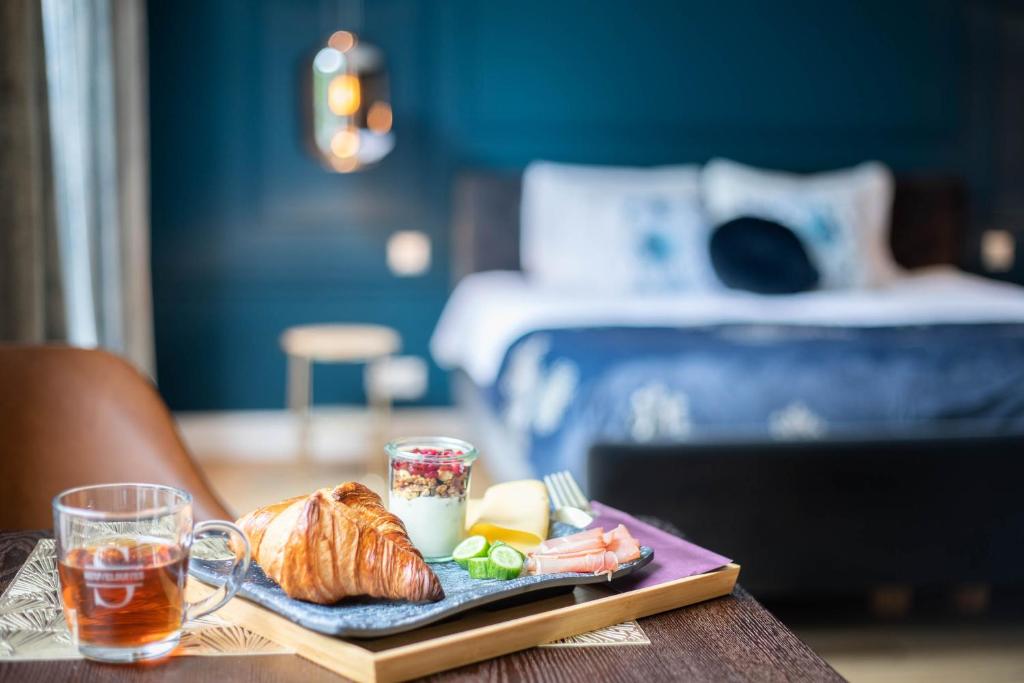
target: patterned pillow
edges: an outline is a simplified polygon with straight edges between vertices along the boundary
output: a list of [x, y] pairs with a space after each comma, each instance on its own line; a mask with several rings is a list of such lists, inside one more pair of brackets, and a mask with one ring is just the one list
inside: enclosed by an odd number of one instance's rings
[[860, 288], [884, 284], [899, 272], [889, 248], [889, 224], [893, 190], [891, 172], [878, 162], [864, 163], [850, 169], [803, 176], [757, 169], [719, 158], [708, 163], [702, 174], [702, 194], [706, 210], [714, 223], [722, 223], [743, 216], [756, 217], [780, 223], [793, 231], [803, 244], [820, 275], [820, 286], [829, 289]]
[[521, 259], [523, 270], [537, 283], [562, 289], [615, 293], [646, 292], [702, 288], [714, 282], [707, 254], [708, 226], [699, 202], [699, 171], [693, 166], [633, 168], [586, 166], [533, 162], [524, 173], [521, 237]]

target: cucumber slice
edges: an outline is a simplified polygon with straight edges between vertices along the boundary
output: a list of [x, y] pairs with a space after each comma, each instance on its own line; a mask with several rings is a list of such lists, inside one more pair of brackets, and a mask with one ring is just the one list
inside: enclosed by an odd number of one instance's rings
[[524, 562], [523, 557], [519, 552], [510, 546], [504, 545], [492, 549], [488, 556], [490, 575], [493, 578], [507, 580], [515, 578], [519, 576], [522, 570]]
[[452, 559], [463, 568], [468, 568], [469, 560], [473, 558], [482, 557], [487, 557], [489, 546], [487, 539], [481, 535], [474, 535], [468, 537], [458, 544], [452, 552]]
[[[500, 547], [504, 547], [514, 551], [518, 553], [519, 551], [505, 542], [499, 540], [492, 543], [488, 551], [487, 556], [489, 557], [496, 549]], [[519, 553], [521, 557], [526, 557], [520, 553]]]
[[490, 561], [485, 557], [476, 557], [468, 559], [468, 570], [470, 578], [477, 579], [485, 579], [490, 578]]

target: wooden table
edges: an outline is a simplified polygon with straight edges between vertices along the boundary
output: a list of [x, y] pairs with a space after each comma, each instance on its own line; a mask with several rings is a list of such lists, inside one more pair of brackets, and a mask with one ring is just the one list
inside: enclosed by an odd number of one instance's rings
[[[573, 648], [535, 648], [433, 676], [426, 680], [447, 681], [505, 680], [592, 682], [598, 681], [733, 680], [842, 681], [841, 677], [743, 589], [738, 586], [733, 595], [639, 620], [652, 643], [648, 646]], [[156, 665], [123, 666], [99, 664], [82, 660], [62, 661], [0, 662], [0, 681], [38, 682], [63, 681], [177, 681], [223, 683], [230, 681], [294, 681], [304, 683], [342, 680], [335, 675], [295, 655], [262, 655], [239, 657], [176, 657]], [[48, 537], [48, 532], [0, 532], [0, 592], [7, 586], [40, 537]]]

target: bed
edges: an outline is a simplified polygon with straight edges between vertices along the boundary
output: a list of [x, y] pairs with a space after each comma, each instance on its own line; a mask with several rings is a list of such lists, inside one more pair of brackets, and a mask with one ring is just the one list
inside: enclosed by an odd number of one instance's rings
[[[1013, 583], [1022, 573], [994, 560], [1022, 555], [1024, 511], [1010, 485], [1024, 474], [1024, 289], [958, 271], [965, 218], [964, 189], [952, 179], [901, 179], [896, 185], [891, 238], [895, 259], [907, 270], [882, 287], [865, 290], [816, 291], [774, 298], [732, 291], [643, 297], [569, 294], [537, 287], [518, 268], [519, 179], [476, 172], [461, 179], [456, 191], [455, 266], [459, 280], [431, 342], [436, 361], [454, 372], [457, 399], [472, 416], [500, 477], [520, 477], [569, 468], [596, 498], [670, 520], [696, 538], [748, 560], [744, 581], [763, 594], [853, 589], [885, 583], [944, 584], [974, 581]], [[807, 568], [822, 562], [833, 569], [827, 575]], [[804, 538], [820, 538], [810, 553]]]

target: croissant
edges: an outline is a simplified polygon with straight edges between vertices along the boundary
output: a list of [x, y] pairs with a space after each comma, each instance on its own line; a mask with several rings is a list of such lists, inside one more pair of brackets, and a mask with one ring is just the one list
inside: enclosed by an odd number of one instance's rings
[[321, 489], [307, 496], [299, 496], [257, 509], [238, 520], [237, 525], [246, 533], [251, 545], [253, 558], [268, 576], [276, 581], [289, 597], [330, 605], [347, 596], [361, 595], [418, 602], [441, 600], [444, 593], [439, 581], [412, 544], [401, 521], [385, 509], [379, 496], [362, 484], [349, 481], [332, 489]]

